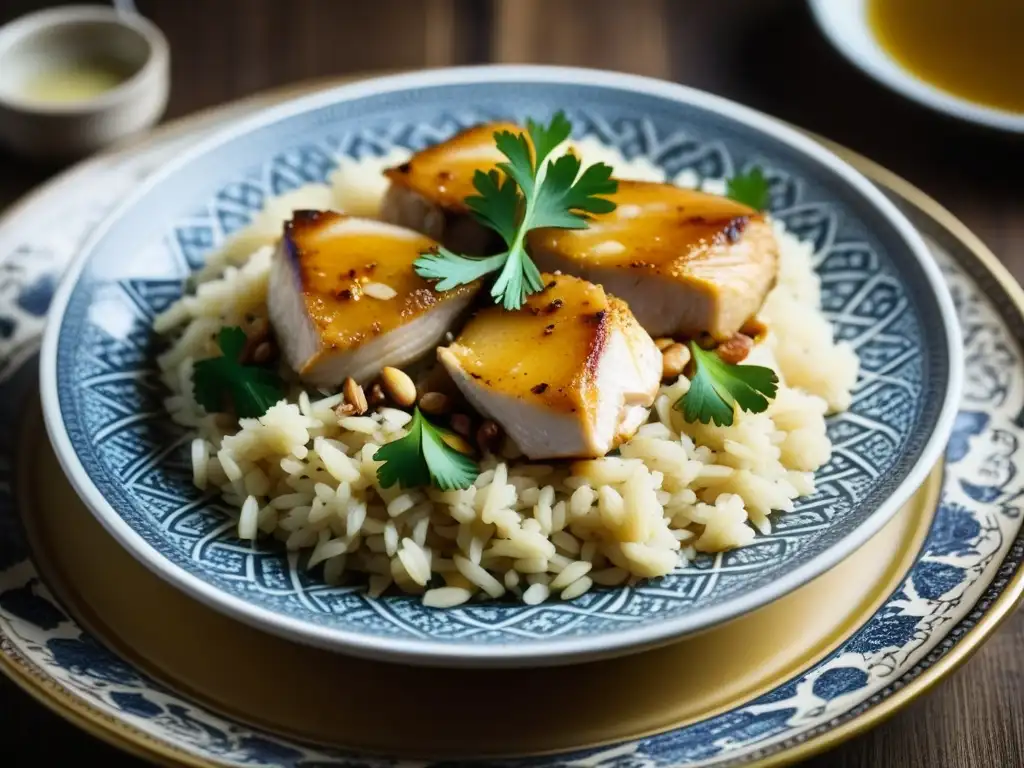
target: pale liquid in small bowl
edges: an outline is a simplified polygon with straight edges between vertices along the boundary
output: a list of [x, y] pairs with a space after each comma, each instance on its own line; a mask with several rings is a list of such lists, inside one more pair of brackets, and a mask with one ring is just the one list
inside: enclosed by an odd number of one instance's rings
[[27, 101], [57, 105], [70, 104], [89, 101], [121, 85], [128, 78], [123, 68], [114, 63], [99, 61], [86, 61], [84, 62], [70, 62], [38, 71], [27, 77], [17, 88], [19, 95]]

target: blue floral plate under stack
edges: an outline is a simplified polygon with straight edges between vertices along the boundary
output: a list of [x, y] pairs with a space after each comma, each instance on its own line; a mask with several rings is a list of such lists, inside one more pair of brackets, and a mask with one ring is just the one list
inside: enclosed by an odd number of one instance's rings
[[[61, 474], [42, 430], [37, 402], [37, 349], [47, 307], [66, 264], [101, 219], [158, 167], [232, 113], [223, 112], [200, 123], [172, 128], [137, 150], [96, 160], [64, 177], [11, 212], [0, 225], [0, 307], [0, 456], [0, 668], [42, 702], [101, 737], [161, 763], [212, 766], [366, 766], [453, 764], [470, 757], [487, 757], [486, 765], [631, 766], [774, 765], [824, 749], [890, 713], [932, 684], [978, 646], [1022, 598], [1024, 545], [1018, 508], [1024, 489], [1018, 446], [1024, 434], [1024, 295], [991, 254], [954, 219], [918, 191], [859, 158], [843, 155], [876, 183], [923, 236], [949, 289], [963, 334], [967, 376], [943, 463], [925, 467], [920, 490], [856, 552], [813, 581], [763, 609], [673, 646], [620, 659], [546, 670], [494, 671], [418, 670], [336, 656], [254, 630], [180, 593], [129, 556], [83, 507]], [[787, 628], [777, 619], [782, 610], [799, 619]], [[799, 635], [803, 644], [785, 656], [784, 645]], [[475, 692], [476, 699], [453, 699], [451, 691]], [[480, 746], [480, 733], [491, 734], [491, 747]]]

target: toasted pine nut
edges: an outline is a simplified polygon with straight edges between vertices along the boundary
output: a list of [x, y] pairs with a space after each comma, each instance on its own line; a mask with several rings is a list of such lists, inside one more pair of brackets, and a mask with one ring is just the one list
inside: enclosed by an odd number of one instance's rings
[[449, 398], [443, 393], [430, 391], [424, 394], [420, 397], [419, 404], [421, 410], [426, 413], [432, 415], [439, 415], [448, 411], [450, 405]]
[[742, 333], [736, 333], [729, 339], [719, 345], [716, 351], [720, 358], [725, 362], [731, 364], [738, 364], [748, 356], [754, 345], [753, 340], [748, 336]]
[[384, 367], [381, 373], [382, 384], [385, 392], [392, 401], [401, 407], [410, 407], [416, 402], [416, 388], [411, 378], [401, 370], [393, 367]]
[[673, 379], [679, 376], [689, 361], [691, 356], [689, 349], [685, 346], [679, 343], [675, 343], [665, 348], [662, 352], [663, 372], [663, 379]]
[[353, 413], [360, 415], [366, 413], [368, 409], [368, 405], [366, 397], [362, 387], [356, 383], [353, 378], [349, 377], [344, 380], [343, 391], [344, 397], [347, 404], [352, 406]]
[[662, 338], [655, 339], [654, 342], [657, 347], [660, 351], [664, 351], [668, 347], [676, 343], [673, 338], [665, 337], [660, 337]]

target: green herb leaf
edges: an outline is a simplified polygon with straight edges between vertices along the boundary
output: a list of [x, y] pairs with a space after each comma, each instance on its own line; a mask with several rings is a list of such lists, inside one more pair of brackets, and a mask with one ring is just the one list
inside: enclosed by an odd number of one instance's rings
[[550, 124], [546, 127], [535, 122], [531, 119], [527, 119], [527, 131], [534, 145], [536, 156], [534, 167], [535, 170], [539, 169], [544, 161], [557, 146], [569, 138], [571, 131], [571, 124], [562, 111], [558, 111], [553, 117]]
[[580, 229], [587, 227], [587, 220], [581, 212], [592, 213], [609, 213], [617, 207], [613, 201], [597, 196], [612, 194], [617, 190], [617, 182], [611, 179], [612, 167], [599, 163], [589, 167], [577, 178], [581, 164], [578, 158], [568, 154], [550, 163], [543, 183], [538, 192], [533, 214], [532, 228], [549, 227]]
[[727, 197], [761, 212], [768, 208], [770, 201], [769, 183], [759, 166], [755, 166], [746, 173], [740, 173], [727, 181]]
[[238, 418], [259, 418], [284, 397], [282, 382], [272, 370], [258, 366], [248, 366], [241, 363], [240, 358], [246, 343], [246, 334], [240, 327], [223, 327], [218, 334], [218, 344], [223, 356], [199, 360], [193, 368], [193, 390], [196, 401], [208, 412], [214, 413], [223, 411], [229, 402], [233, 403]]
[[477, 169], [473, 180], [474, 186], [480, 194], [466, 198], [465, 202], [475, 215], [478, 220], [501, 235], [507, 246], [511, 246], [516, 236], [519, 198], [516, 182], [511, 178], [506, 177], [502, 183], [498, 170], [491, 170], [489, 174]]
[[690, 389], [674, 404], [688, 422], [699, 421], [705, 424], [712, 422], [719, 426], [731, 426], [734, 419], [734, 407], [753, 413], [763, 412], [777, 393], [778, 377], [771, 368], [761, 366], [729, 364], [722, 360], [716, 352], [704, 350], [692, 340], [689, 345], [695, 365], [695, 373], [690, 383]]
[[470, 283], [488, 274], [500, 270], [507, 260], [507, 252], [483, 258], [461, 256], [439, 246], [436, 251], [422, 254], [415, 263], [415, 270], [422, 278], [438, 280], [435, 287], [440, 291], [450, 290], [458, 286]]
[[479, 469], [476, 463], [469, 457], [451, 447], [442, 436], [445, 431], [431, 424], [424, 419], [425, 425], [423, 432], [422, 448], [425, 461], [435, 485], [442, 490], [464, 489], [470, 487], [479, 475]]
[[495, 143], [500, 152], [508, 158], [508, 162], [499, 163], [497, 167], [513, 180], [524, 195], [528, 196], [532, 194], [536, 174], [529, 142], [524, 134], [502, 131], [494, 134]]
[[615, 203], [601, 196], [617, 192], [617, 182], [611, 178], [612, 168], [600, 163], [589, 167], [580, 175], [581, 160], [569, 154], [548, 163], [541, 175], [542, 166], [553, 150], [570, 136], [571, 125], [563, 113], [558, 112], [547, 126], [527, 120], [527, 135], [504, 131], [495, 133], [496, 147], [508, 159], [497, 166], [506, 176], [504, 182], [496, 169], [486, 174], [479, 170], [474, 177], [474, 186], [480, 194], [466, 199], [466, 203], [481, 223], [499, 233], [509, 248], [503, 253], [481, 259], [459, 255], [443, 249], [423, 255], [414, 263], [420, 277], [438, 280], [437, 289], [443, 291], [473, 281], [493, 272], [499, 273], [490, 291], [492, 298], [510, 311], [519, 309], [529, 295], [543, 289], [540, 272], [526, 251], [525, 240], [528, 232], [539, 227], [583, 228], [587, 226], [586, 214], [608, 213], [615, 209]]
[[520, 243], [507, 253], [504, 265], [490, 292], [493, 299], [507, 310], [514, 311], [521, 307], [529, 294], [539, 292], [544, 287], [540, 272], [521, 244]]
[[479, 473], [479, 468], [473, 460], [452, 448], [445, 442], [444, 436], [448, 431], [434, 425], [424, 417], [417, 406], [414, 411], [409, 430], [404, 437], [381, 446], [374, 456], [375, 460], [385, 462], [377, 470], [378, 479], [382, 487], [388, 488], [397, 483], [404, 489], [432, 484], [443, 490], [465, 489], [472, 485]]

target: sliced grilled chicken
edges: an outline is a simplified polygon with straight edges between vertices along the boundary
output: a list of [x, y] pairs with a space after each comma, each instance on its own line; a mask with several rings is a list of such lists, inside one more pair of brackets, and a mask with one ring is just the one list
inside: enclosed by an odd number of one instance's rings
[[402, 366], [433, 349], [480, 288], [479, 282], [440, 293], [414, 272], [413, 263], [424, 251], [437, 246], [436, 242], [416, 232], [374, 220], [355, 218], [329, 211], [296, 211], [286, 227], [273, 259], [268, 289], [269, 316], [285, 359], [304, 381], [316, 386], [335, 387], [350, 376], [361, 384], [376, 375], [384, 366]]
[[511, 313], [497, 306], [486, 307], [470, 319], [454, 343], [438, 349], [438, 357], [466, 398], [478, 411], [499, 423], [524, 454], [532, 459], [601, 457], [631, 435], [645, 422], [659, 387], [662, 370], [661, 354], [648, 334], [641, 328], [624, 302], [605, 293], [601, 287], [570, 276], [545, 274], [546, 289], [530, 297], [522, 309]]
[[538, 229], [528, 235], [528, 249], [541, 270], [566, 272], [598, 284], [628, 303], [640, 324], [653, 336], [710, 334], [718, 340], [728, 339], [756, 314], [776, 280], [779, 247], [770, 224], [755, 210], [727, 198], [659, 183], [620, 180], [617, 193], [611, 197], [618, 205], [611, 213], [594, 216], [586, 230]]
[[383, 220], [419, 231], [437, 240], [455, 252], [470, 255], [483, 255], [497, 252], [502, 244], [496, 233], [476, 222], [464, 201], [466, 197], [478, 194], [473, 185], [473, 176], [477, 170], [489, 171], [506, 159], [497, 148], [494, 137], [495, 132], [507, 131], [517, 134], [523, 133], [523, 128], [513, 123], [496, 122], [474, 126], [459, 133], [447, 140], [416, 153], [408, 162], [384, 171], [392, 183], [382, 203], [381, 216]]

